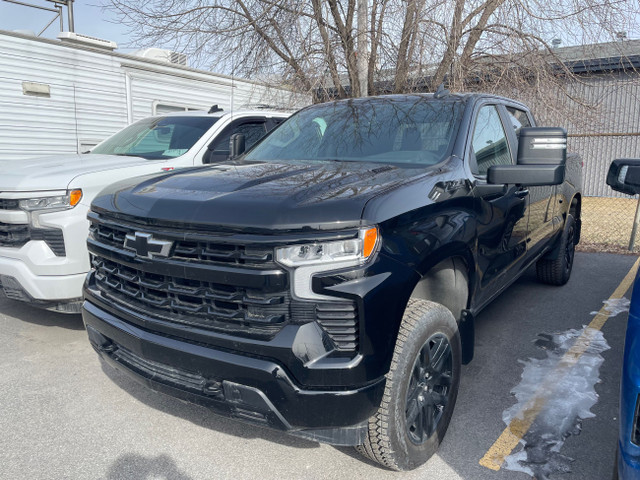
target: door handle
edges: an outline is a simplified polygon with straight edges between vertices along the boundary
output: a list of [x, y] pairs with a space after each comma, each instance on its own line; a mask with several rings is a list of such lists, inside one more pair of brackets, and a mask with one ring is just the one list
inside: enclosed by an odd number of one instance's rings
[[522, 189], [515, 192], [515, 196], [519, 198], [524, 198], [529, 194], [529, 190], [527, 189]]

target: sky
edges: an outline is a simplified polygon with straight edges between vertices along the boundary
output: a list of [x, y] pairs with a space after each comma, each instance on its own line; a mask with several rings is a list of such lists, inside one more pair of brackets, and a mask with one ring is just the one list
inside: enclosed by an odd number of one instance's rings
[[[132, 46], [126, 27], [118, 23], [112, 13], [103, 10], [100, 4], [106, 0], [75, 0], [74, 5], [75, 28], [76, 32], [116, 42], [119, 51], [124, 53], [137, 49]], [[26, 7], [0, 0], [0, 30], [30, 30], [37, 34], [44, 28], [55, 15], [56, 13]], [[640, 38], [640, 31], [637, 30], [637, 26], [640, 22], [640, 15], [629, 19], [628, 31], [629, 38]], [[57, 18], [41, 36], [48, 38], [55, 38], [60, 31], [59, 22]], [[50, 1], [44, 0], [17, 0], [25, 3], [29, 3], [51, 8], [55, 5]], [[62, 10], [66, 32], [67, 29], [67, 12], [66, 8]], [[162, 44], [154, 46], [162, 48]]]
[[[100, 7], [100, 0], [76, 0], [73, 5], [75, 32], [117, 42], [119, 51], [124, 52], [135, 50], [129, 43], [126, 27], [113, 22], [114, 16]], [[55, 13], [14, 4], [0, 0], [0, 30], [30, 30], [37, 34], [55, 17]], [[57, 18], [52, 25], [41, 35], [46, 38], [56, 38], [60, 30], [59, 21]], [[18, 0], [24, 3], [29, 3], [53, 9], [54, 3], [44, 0]], [[63, 7], [63, 15], [65, 30], [67, 32], [67, 10]]]

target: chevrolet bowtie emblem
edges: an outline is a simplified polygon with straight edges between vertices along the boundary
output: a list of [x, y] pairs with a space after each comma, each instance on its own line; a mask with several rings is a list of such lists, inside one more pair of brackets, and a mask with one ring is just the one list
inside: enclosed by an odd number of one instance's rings
[[171, 241], [158, 240], [154, 239], [152, 235], [146, 233], [136, 232], [132, 235], [130, 234], [126, 235], [124, 243], [124, 248], [135, 251], [137, 256], [149, 258], [158, 257], [167, 257], [173, 244]]

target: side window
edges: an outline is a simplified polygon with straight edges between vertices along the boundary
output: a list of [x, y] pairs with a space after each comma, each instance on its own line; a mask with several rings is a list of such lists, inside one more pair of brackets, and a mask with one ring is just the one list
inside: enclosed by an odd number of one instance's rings
[[209, 145], [208, 150], [204, 153], [203, 163], [210, 163], [223, 161], [227, 160], [230, 153], [229, 149], [230, 135], [238, 133], [244, 134], [245, 138], [245, 145], [247, 150], [266, 134], [266, 127], [264, 121], [249, 121], [247, 122], [233, 124], [228, 127]]
[[475, 158], [477, 166], [477, 174], [482, 175], [486, 175], [489, 167], [493, 165], [503, 165], [512, 163], [508, 144], [504, 129], [497, 110], [495, 106], [485, 106], [480, 109], [475, 122], [472, 144], [472, 154]]
[[532, 127], [531, 123], [525, 111], [521, 110], [515, 108], [510, 106], [506, 106], [509, 118], [517, 135], [519, 135], [520, 128], [525, 127]]

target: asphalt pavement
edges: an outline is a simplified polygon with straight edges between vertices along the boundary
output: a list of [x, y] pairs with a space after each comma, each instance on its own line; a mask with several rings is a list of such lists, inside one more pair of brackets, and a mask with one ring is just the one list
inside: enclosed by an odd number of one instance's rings
[[[510, 391], [520, 382], [524, 359], [543, 358], [548, 354], [535, 343], [540, 334], [561, 332], [586, 326], [632, 267], [637, 257], [607, 254], [577, 253], [571, 280], [563, 288], [538, 284], [534, 270], [530, 270], [478, 316], [476, 328], [476, 355], [471, 364], [463, 367], [460, 392], [451, 425], [438, 453], [422, 468], [406, 473], [389, 472], [361, 458], [353, 449], [323, 445], [213, 415], [205, 409], [148, 390], [107, 367], [103, 367], [88, 342], [80, 317], [56, 314], [4, 299], [0, 300], [0, 479], [194, 480], [199, 479], [370, 479], [528, 479], [529, 475], [504, 469], [493, 471], [478, 463], [505, 429], [502, 414], [517, 401]], [[627, 314], [611, 317], [601, 329], [610, 348], [602, 354], [604, 359], [595, 388], [599, 401], [590, 409], [594, 416], [583, 420], [579, 429], [566, 439], [560, 450], [571, 472], [554, 474], [549, 478], [592, 480], [611, 479], [616, 439], [619, 380]]]

